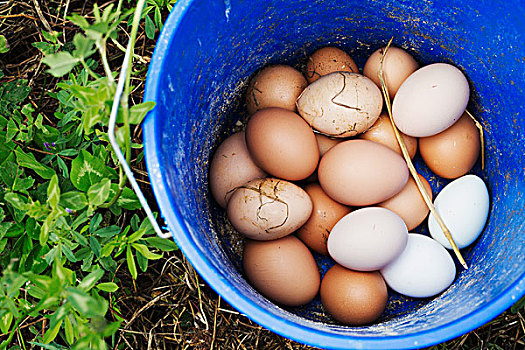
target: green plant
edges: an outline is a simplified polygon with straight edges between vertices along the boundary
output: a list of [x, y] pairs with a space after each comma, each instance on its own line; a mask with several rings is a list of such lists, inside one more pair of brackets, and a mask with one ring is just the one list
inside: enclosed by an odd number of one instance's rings
[[[145, 30], [146, 36], [150, 39], [154, 39], [156, 30], [161, 30], [163, 26], [161, 13], [166, 8], [169, 12], [175, 4], [177, 0], [146, 0], [146, 4], [143, 13], [143, 17], [145, 20]], [[152, 20], [151, 13], [153, 13], [153, 18]]]
[[[68, 18], [83, 31], [75, 35], [71, 44], [61, 44], [57, 32], [42, 32], [46, 41], [33, 44], [45, 55], [42, 62], [49, 66], [48, 72], [61, 80], [56, 84], [59, 90], [49, 94], [59, 102], [53, 117], [38, 113], [33, 105], [24, 103], [30, 91], [26, 81], [20, 80], [0, 84], [0, 266], [3, 272], [0, 282], [0, 330], [4, 336], [0, 349], [7, 348], [14, 336], [24, 337], [18, 326], [27, 318], [47, 320], [31, 343], [50, 349], [63, 349], [65, 345], [72, 349], [106, 349], [105, 338], [114, 334], [120, 325], [117, 309], [112, 311], [116, 321], [110, 322], [106, 318], [113, 292], [118, 292], [117, 267], [124, 263], [132, 276], [136, 280], [139, 271], [146, 271], [149, 261], [161, 258], [163, 251], [172, 251], [177, 248], [174, 242], [157, 237], [149, 221], [141, 219], [135, 211], [141, 207], [136, 195], [127, 185], [126, 177], [108, 141], [107, 126], [116, 85], [116, 74], [110, 66], [107, 55], [107, 42], [118, 38], [118, 26], [134, 13], [130, 41], [134, 42], [139, 26], [140, 12], [145, 0], [140, 0], [136, 9], [122, 10], [122, 0], [114, 7], [111, 3], [102, 10], [95, 4], [93, 10], [94, 20], [91, 24], [83, 17], [74, 14]], [[139, 153], [134, 161], [140, 161], [142, 144], [131, 142], [130, 126], [139, 124], [153, 105], [146, 102], [129, 107], [128, 98], [131, 89], [129, 73], [126, 78], [126, 89], [120, 104], [117, 137], [128, 163], [132, 163], [132, 152]], [[127, 220], [123, 219], [125, 213], [130, 213]]]

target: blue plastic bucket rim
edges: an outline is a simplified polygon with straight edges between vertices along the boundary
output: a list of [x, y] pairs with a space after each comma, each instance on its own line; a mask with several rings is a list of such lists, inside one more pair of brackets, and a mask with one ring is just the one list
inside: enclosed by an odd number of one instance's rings
[[[452, 339], [475, 329], [496, 317], [518, 301], [525, 293], [525, 274], [521, 275], [513, 284], [484, 306], [456, 320], [431, 329], [410, 334], [359, 337], [334, 334], [328, 334], [320, 330], [299, 325], [276, 316], [242, 296], [238, 287], [221, 277], [221, 272], [216, 269], [209, 259], [199, 253], [199, 247], [189, 239], [190, 233], [178, 208], [172, 205], [175, 201], [169, 191], [169, 187], [164, 177], [151, 176], [152, 172], [159, 170], [159, 159], [161, 145], [157, 141], [155, 128], [156, 110], [154, 109], [148, 115], [143, 123], [145, 160], [154, 194], [161, 212], [176, 243], [187, 259], [204, 280], [225, 300], [232, 306], [250, 319], [275, 333], [298, 342], [322, 348], [343, 349], [356, 348], [379, 349], [399, 349], [428, 347]], [[144, 96], [144, 101], [156, 101], [160, 74], [165, 63], [164, 58], [179, 24], [192, 4], [194, 0], [179, 0], [168, 17], [156, 44], [148, 71]]]

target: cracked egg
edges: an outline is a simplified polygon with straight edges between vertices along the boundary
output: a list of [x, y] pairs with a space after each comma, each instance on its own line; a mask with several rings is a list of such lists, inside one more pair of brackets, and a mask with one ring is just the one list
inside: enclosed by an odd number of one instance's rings
[[305, 88], [298, 98], [296, 103], [298, 112], [307, 122], [311, 126], [318, 131], [326, 135], [336, 137], [347, 137], [354, 136], [365, 131], [373, 125], [381, 113], [383, 101], [379, 88], [368, 78], [360, 74], [345, 72], [334, 72], [320, 78]]

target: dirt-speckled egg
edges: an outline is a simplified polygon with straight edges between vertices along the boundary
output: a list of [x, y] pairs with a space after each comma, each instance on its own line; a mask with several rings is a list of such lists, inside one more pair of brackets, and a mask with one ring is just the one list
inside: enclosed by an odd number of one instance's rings
[[371, 272], [366, 272], [354, 271], [347, 269], [337, 264], [330, 268], [322, 279], [320, 291], [321, 299], [323, 305], [332, 317], [342, 323], [355, 326], [365, 325], [371, 323], [380, 317], [386, 306], [388, 298], [387, 287], [381, 275], [377, 271]]
[[327, 246], [330, 256], [338, 263], [347, 268], [360, 271], [371, 271], [380, 269], [399, 256], [406, 246], [408, 232], [405, 224], [399, 216], [390, 210], [379, 207], [366, 207], [351, 212], [337, 222], [330, 233]]
[[378, 87], [368, 78], [357, 73], [341, 72], [334, 72], [320, 78], [305, 88], [297, 100], [297, 109], [299, 113], [313, 128], [326, 135], [337, 137], [347, 137], [354, 136], [365, 131], [372, 126], [379, 116], [383, 105], [382, 95]]
[[375, 204], [383, 201], [397, 194], [405, 185], [408, 179], [408, 168], [403, 158], [393, 150], [381, 144], [372, 141], [356, 139], [342, 142], [331, 149], [321, 158], [318, 170], [318, 176], [321, 187], [331, 198], [343, 204], [353, 206], [362, 206]]
[[291, 111], [295, 111], [296, 107], [295, 103], [297, 98], [308, 84], [302, 73], [292, 67], [285, 65], [274, 65], [265, 68], [255, 74], [255, 75], [250, 81], [246, 94], [246, 101], [248, 112], [252, 114], [259, 110], [270, 107], [280, 107]]
[[305, 75], [309, 83], [311, 83], [323, 76], [333, 72], [344, 71], [348, 72], [359, 73], [358, 68], [354, 61], [347, 53], [340, 49], [335, 47], [324, 47], [314, 52], [309, 58], [307, 63]]
[[267, 108], [257, 112], [250, 118], [246, 130], [246, 141], [248, 150], [256, 164], [271, 175], [284, 179], [293, 181], [305, 179], [314, 172], [319, 161], [319, 153], [317, 141], [313, 131], [303, 119], [295, 113], [281, 108]]
[[286, 237], [271, 241], [247, 241], [243, 253], [243, 268], [248, 279], [255, 289], [268, 298], [280, 304], [291, 306], [297, 306], [309, 303], [316, 295], [319, 289], [320, 281], [320, 274], [313, 256], [305, 245], [295, 236], [286, 236]]
[[251, 181], [235, 190], [228, 203], [227, 214], [230, 221], [237, 231], [251, 239], [258, 240], [271, 240], [283, 237], [295, 231], [307, 221], [312, 211], [312, 201], [306, 192], [296, 185], [287, 181], [273, 178], [266, 178]]
[[328, 237], [333, 227], [340, 219], [351, 211], [351, 209], [335, 201], [325, 194], [320, 185], [315, 183], [307, 185], [305, 189], [312, 201], [313, 205], [312, 214], [308, 220], [296, 233], [299, 238], [311, 249], [316, 252], [324, 255], [328, 255], [327, 244]]
[[220, 206], [225, 208], [230, 197], [235, 189], [252, 180], [265, 177], [266, 173], [253, 162], [246, 146], [245, 135], [244, 131], [232, 135], [222, 142], [217, 149], [211, 161], [209, 172], [209, 181], [211, 193]]

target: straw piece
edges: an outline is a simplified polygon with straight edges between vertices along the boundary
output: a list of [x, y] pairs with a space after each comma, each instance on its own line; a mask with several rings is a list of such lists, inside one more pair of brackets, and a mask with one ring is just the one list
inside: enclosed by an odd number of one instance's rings
[[482, 124], [478, 121], [476, 119], [468, 110], [465, 110], [465, 113], [472, 119], [479, 131], [480, 136], [481, 150], [481, 167], [483, 171], [485, 168], [485, 156], [484, 137], [484, 133]]
[[383, 52], [380, 62], [380, 68], [378, 73], [381, 85], [382, 92], [385, 99], [388, 114], [397, 140], [411, 174], [414, 179], [419, 191], [431, 213], [436, 219], [441, 228], [452, 247], [454, 252], [462, 266], [466, 269], [468, 269], [467, 265], [444, 222], [438, 213], [428, 195], [422, 183], [412, 162], [405, 144], [394, 122], [391, 107], [391, 102], [385, 81], [383, 75], [383, 64], [384, 58], [392, 42], [393, 36], [389, 41]]

